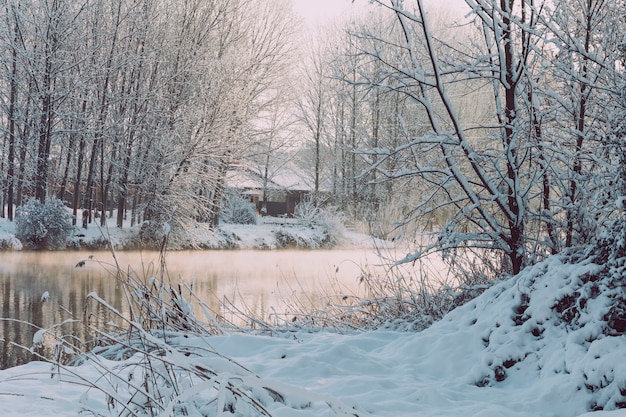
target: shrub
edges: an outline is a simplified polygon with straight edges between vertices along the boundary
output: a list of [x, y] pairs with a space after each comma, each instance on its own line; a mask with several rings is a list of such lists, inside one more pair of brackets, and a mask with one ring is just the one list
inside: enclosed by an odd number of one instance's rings
[[26, 247], [33, 249], [62, 249], [66, 247], [68, 238], [73, 230], [71, 214], [66, 209], [62, 202], [54, 197], [42, 204], [39, 200], [32, 199], [25, 204], [17, 208], [15, 220], [16, 224], [16, 236], [22, 243]]
[[166, 237], [167, 225], [166, 227], [167, 222], [160, 216], [155, 216], [148, 220], [144, 220], [139, 231], [139, 246], [154, 249], [159, 249], [164, 242], [164, 238]]
[[256, 224], [257, 218], [255, 207], [235, 190], [231, 190], [225, 194], [223, 208], [221, 216], [223, 221], [226, 223], [237, 224]]
[[322, 222], [322, 218], [323, 214], [321, 209], [319, 207], [315, 202], [313, 198], [306, 198], [295, 206], [294, 213], [294, 217], [304, 226], [308, 227], [312, 227], [318, 225]]
[[337, 212], [331, 208], [321, 208], [312, 198], [308, 198], [297, 204], [294, 211], [294, 216], [302, 226], [313, 228], [318, 228], [324, 236], [321, 240], [323, 241], [323, 246], [327, 246], [331, 247], [337, 244], [340, 240], [345, 231], [342, 213]]
[[10, 235], [8, 236], [4, 236], [0, 237], [0, 251], [5, 250], [20, 250], [24, 249], [22, 243], [14, 236]]

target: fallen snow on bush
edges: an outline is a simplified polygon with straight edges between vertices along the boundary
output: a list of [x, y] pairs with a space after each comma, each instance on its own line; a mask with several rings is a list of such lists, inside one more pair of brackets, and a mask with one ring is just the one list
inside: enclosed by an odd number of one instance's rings
[[[0, 372], [0, 416], [19, 416], [100, 415], [128, 415], [111, 398], [126, 399], [131, 406], [138, 399], [145, 369], [177, 376], [176, 385], [164, 378], [158, 394], [166, 398], [162, 415], [257, 416], [263, 408], [271, 416], [378, 416], [575, 417], [626, 417], [626, 385], [626, 338], [623, 325], [624, 259], [606, 259], [606, 252], [624, 252], [612, 241], [606, 248], [583, 253], [556, 256], [525, 270], [516, 277], [499, 282], [477, 298], [451, 312], [441, 321], [419, 333], [383, 330], [349, 334], [313, 330], [281, 333], [274, 336], [229, 333], [216, 336], [174, 335], [154, 343], [155, 350], [149, 367], [139, 365], [148, 357], [140, 352], [128, 357], [93, 356], [80, 365], [58, 370], [46, 363], [35, 362]], [[129, 415], [150, 415], [147, 407], [134, 407]]]

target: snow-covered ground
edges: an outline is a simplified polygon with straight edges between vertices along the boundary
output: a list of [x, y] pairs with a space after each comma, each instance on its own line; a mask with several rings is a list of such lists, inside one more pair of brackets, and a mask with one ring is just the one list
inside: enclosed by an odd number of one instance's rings
[[[321, 227], [303, 226], [297, 219], [285, 218], [259, 217], [257, 225], [231, 224], [223, 223], [215, 230], [211, 230], [206, 224], [198, 224], [194, 229], [186, 231], [188, 235], [185, 242], [180, 243], [182, 248], [222, 249], [226, 248], [247, 249], [274, 249], [291, 245], [305, 248], [332, 247], [344, 248], [349, 247], [375, 247], [389, 246], [390, 244], [363, 234], [341, 228], [335, 232], [338, 237], [336, 244], [328, 245], [325, 241], [325, 230]], [[72, 239], [76, 248], [91, 249], [106, 249], [106, 241], [112, 242], [118, 250], [123, 249], [137, 249], [140, 226], [130, 227], [130, 221], [126, 221], [123, 228], [117, 228], [115, 216], [107, 220], [107, 227], [101, 227], [95, 222], [89, 225], [87, 230], [76, 225]], [[15, 238], [15, 223], [0, 217], [0, 248], [21, 250], [23, 245]]]
[[[607, 266], [597, 255], [598, 265], [581, 256], [555, 256], [510, 279], [499, 282], [477, 298], [449, 313], [443, 320], [418, 333], [381, 330], [346, 334], [312, 329], [284, 333], [273, 336], [235, 333], [201, 337], [179, 334], [161, 346], [159, 360], [167, 365], [152, 372], [163, 372], [179, 367], [176, 389], [163, 381], [161, 395], [167, 394], [166, 408], [161, 415], [260, 416], [247, 403], [261, 404], [270, 416], [285, 417], [359, 416], [558, 417], [625, 417], [626, 400], [626, 337], [623, 332], [623, 306], [614, 300], [623, 296], [623, 260]], [[0, 416], [150, 415], [147, 409], [131, 405], [136, 402], [144, 380], [139, 366], [147, 355], [137, 354], [127, 359], [113, 360], [96, 355], [82, 364], [57, 371], [49, 363], [32, 363], [0, 372]], [[127, 413], [110, 398], [128, 398], [132, 413]], [[206, 378], [197, 378], [200, 370]]]

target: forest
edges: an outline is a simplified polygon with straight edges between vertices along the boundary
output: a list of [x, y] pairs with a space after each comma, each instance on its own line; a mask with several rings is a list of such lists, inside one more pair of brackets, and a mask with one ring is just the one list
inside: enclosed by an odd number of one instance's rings
[[149, 219], [158, 227], [170, 220], [173, 229], [183, 231], [199, 221], [217, 224], [225, 190], [224, 176], [232, 164], [256, 166], [269, 180], [275, 169], [290, 160], [309, 173], [316, 203], [336, 207], [352, 222], [377, 237], [414, 243], [415, 250], [400, 261], [411, 262], [432, 251], [453, 254], [490, 251], [487, 269], [514, 273], [564, 249], [590, 242], [598, 231], [621, 212], [626, 191], [625, 6], [623, 0], [467, 0], [468, 12], [458, 13], [435, 3], [394, 0], [374, 1], [361, 13], [323, 29], [314, 40], [300, 41], [297, 28], [302, 24], [287, 0], [26, 0], [3, 0], [0, 10], [0, 98], [2, 216], [13, 219], [15, 209], [33, 197], [42, 202], [55, 196], [72, 209], [75, 222], [84, 210], [102, 220], [116, 213], [118, 228], [129, 215], [133, 225]]

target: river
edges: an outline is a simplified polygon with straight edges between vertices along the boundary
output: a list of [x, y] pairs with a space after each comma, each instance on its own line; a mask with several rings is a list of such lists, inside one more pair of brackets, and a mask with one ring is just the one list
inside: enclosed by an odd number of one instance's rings
[[[220, 301], [226, 301], [236, 308], [265, 319], [273, 313], [286, 314], [299, 308], [313, 309], [322, 306], [330, 295], [357, 294], [361, 289], [358, 284], [362, 266], [379, 262], [372, 250], [362, 249], [344, 250], [292, 250], [270, 251], [246, 250], [169, 252], [166, 258], [167, 275], [172, 283], [193, 282], [195, 294], [217, 315], [222, 315], [228, 321], [238, 321], [239, 317], [222, 308]], [[123, 292], [115, 277], [114, 258], [109, 252], [94, 253], [92, 259], [87, 258], [88, 252], [0, 252], [0, 287], [1, 313], [0, 370], [32, 360], [32, 354], [24, 349], [33, 346], [33, 337], [40, 327], [55, 333], [69, 331], [73, 333], [85, 331], [80, 321], [88, 311], [92, 324], [96, 319], [102, 324], [109, 320], [105, 309], [87, 300], [87, 295], [93, 292], [123, 313], [127, 313]], [[141, 279], [147, 280], [157, 274], [160, 265], [158, 252], [122, 252], [117, 254], [118, 263], [122, 269], [132, 268]], [[56, 326], [73, 317], [79, 322]], [[46, 337], [48, 345], [44, 344], [45, 355], [53, 348]]]

